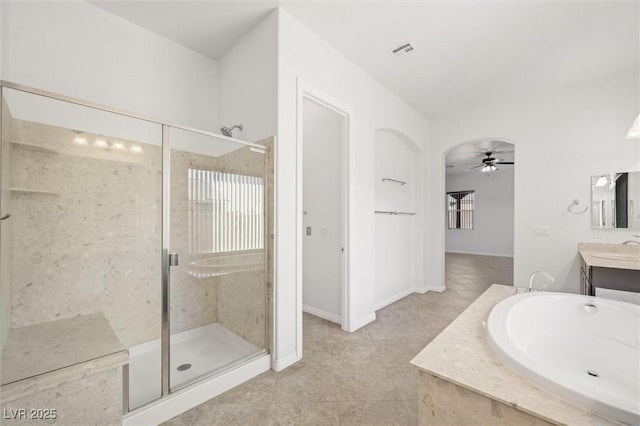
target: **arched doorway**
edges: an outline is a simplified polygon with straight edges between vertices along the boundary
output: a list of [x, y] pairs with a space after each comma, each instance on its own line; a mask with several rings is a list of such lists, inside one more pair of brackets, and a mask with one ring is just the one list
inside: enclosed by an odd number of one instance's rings
[[514, 198], [515, 144], [511, 141], [499, 138], [480, 138], [462, 143], [448, 150], [445, 154], [445, 191], [444, 195], [445, 223], [445, 242], [444, 246], [445, 272], [445, 283], [447, 290], [454, 292], [462, 298], [474, 300], [492, 284], [496, 283], [500, 284], [513, 285], [514, 223]]

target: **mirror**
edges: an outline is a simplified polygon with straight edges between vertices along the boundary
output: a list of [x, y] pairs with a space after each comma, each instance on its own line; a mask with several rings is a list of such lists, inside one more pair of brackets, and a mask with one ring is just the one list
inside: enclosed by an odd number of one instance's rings
[[639, 207], [640, 195], [640, 172], [620, 172], [593, 176], [591, 177], [592, 211], [592, 227], [608, 229], [640, 229], [640, 211]]

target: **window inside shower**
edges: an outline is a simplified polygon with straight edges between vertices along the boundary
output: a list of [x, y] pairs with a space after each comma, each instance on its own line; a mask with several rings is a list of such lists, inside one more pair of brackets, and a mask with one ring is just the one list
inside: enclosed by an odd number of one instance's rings
[[195, 169], [188, 169], [189, 246], [189, 253], [221, 253], [264, 249], [264, 215], [262, 214], [264, 202], [264, 177]]

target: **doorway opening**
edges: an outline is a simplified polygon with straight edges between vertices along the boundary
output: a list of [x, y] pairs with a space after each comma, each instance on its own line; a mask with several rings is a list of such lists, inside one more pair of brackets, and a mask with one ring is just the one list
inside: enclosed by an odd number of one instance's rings
[[337, 323], [346, 331], [351, 331], [348, 272], [349, 264], [348, 236], [349, 230], [348, 152], [352, 137], [351, 110], [340, 103], [299, 80], [298, 85], [297, 150], [297, 200], [296, 281], [297, 317], [296, 326], [298, 359], [302, 358], [303, 312]]
[[445, 155], [445, 189], [444, 193], [445, 225], [445, 288], [472, 302], [493, 283], [509, 285], [513, 285], [514, 225], [514, 204], [515, 146], [513, 142], [494, 138], [483, 138], [463, 143], [449, 150]]
[[343, 148], [345, 144], [346, 118], [334, 110], [305, 96], [303, 100], [303, 200], [303, 238], [302, 249], [303, 311], [342, 325], [343, 262], [345, 221], [344, 216], [344, 175]]

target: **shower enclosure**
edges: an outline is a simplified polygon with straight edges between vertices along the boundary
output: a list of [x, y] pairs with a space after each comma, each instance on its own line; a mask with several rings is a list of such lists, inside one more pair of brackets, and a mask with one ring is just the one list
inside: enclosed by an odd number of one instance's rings
[[[76, 334], [77, 328], [103, 321], [129, 352], [130, 362], [124, 378], [124, 412], [142, 410], [181, 390], [268, 355], [269, 341], [272, 239], [273, 171], [273, 139], [251, 143], [119, 111], [54, 94], [2, 82], [0, 204], [0, 342], [3, 355], [16, 350], [30, 329], [54, 324]], [[35, 359], [47, 358], [47, 354], [32, 354], [33, 366], [26, 358], [12, 374], [2, 374], [2, 386], [101, 355], [99, 343], [70, 339], [56, 365], [44, 366]]]

